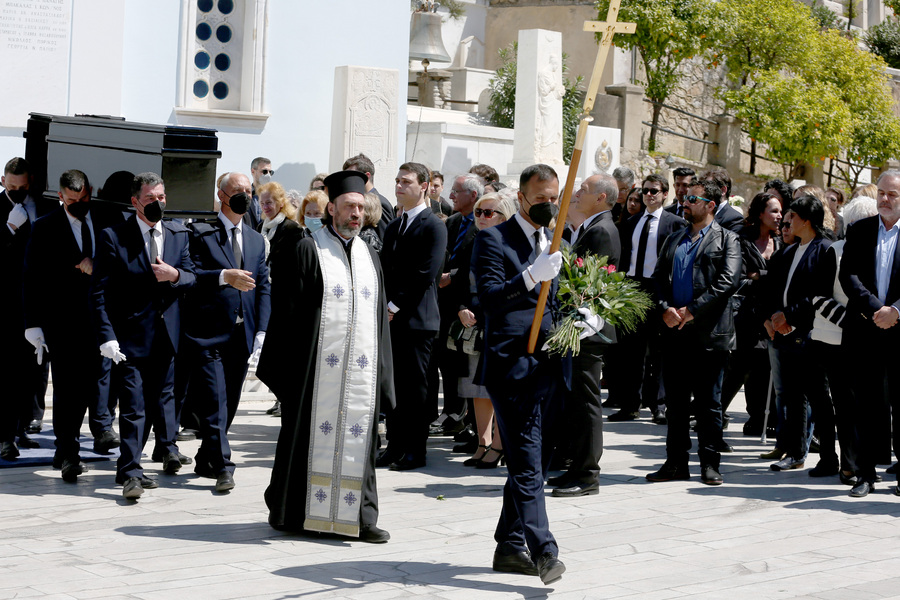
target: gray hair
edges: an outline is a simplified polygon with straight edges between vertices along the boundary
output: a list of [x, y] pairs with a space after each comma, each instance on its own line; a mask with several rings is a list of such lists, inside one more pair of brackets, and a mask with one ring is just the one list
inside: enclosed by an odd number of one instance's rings
[[615, 203], [618, 196], [618, 189], [615, 178], [605, 174], [600, 174], [597, 182], [592, 186], [592, 193], [597, 194], [606, 194], [606, 202], [611, 206]]
[[479, 176], [472, 173], [467, 173], [458, 176], [457, 179], [461, 180], [461, 185], [462, 189], [468, 192], [475, 192], [477, 199], [484, 195], [484, 184]]
[[286, 195], [288, 199], [294, 207], [299, 209], [303, 196], [297, 189], [292, 189], [288, 191], [287, 190]]
[[[853, 223], [864, 218], [871, 217], [878, 214], [877, 202], [876, 199], [865, 196], [858, 196], [843, 208], [843, 215], [845, 231]], [[900, 171], [897, 171], [899, 177]]]
[[882, 173], [877, 180], [879, 184], [881, 180], [886, 177], [892, 177], [900, 179], [900, 170], [895, 169], [891, 169]]
[[164, 181], [158, 174], [151, 172], [146, 172], [135, 175], [132, 184], [132, 197], [139, 198], [142, 188], [146, 185], [153, 187], [161, 184], [164, 185]]
[[[613, 171], [612, 176], [616, 181], [625, 184], [630, 187], [634, 185], [635, 181], [635, 174], [629, 167], [620, 166]], [[617, 196], [618, 190], [616, 194]]]
[[505, 219], [507, 220], [513, 217], [518, 210], [518, 209], [515, 203], [508, 195], [503, 196], [499, 193], [493, 192], [484, 195], [474, 205], [475, 208], [480, 207], [484, 201], [491, 200], [496, 201], [498, 206], [497, 211], [504, 215]]

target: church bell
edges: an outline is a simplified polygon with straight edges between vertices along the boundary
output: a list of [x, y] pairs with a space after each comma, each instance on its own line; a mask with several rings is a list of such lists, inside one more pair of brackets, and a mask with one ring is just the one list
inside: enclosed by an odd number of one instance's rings
[[441, 33], [442, 16], [434, 12], [416, 12], [412, 13], [410, 33], [410, 41], [409, 58], [417, 60], [425, 60], [439, 62], [452, 62], [444, 46]]

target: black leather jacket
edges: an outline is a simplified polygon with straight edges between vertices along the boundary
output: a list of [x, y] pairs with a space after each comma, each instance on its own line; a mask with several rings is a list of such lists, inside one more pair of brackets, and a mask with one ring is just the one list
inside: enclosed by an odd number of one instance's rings
[[[722, 227], [713, 220], [697, 251], [692, 270], [693, 300], [687, 306], [694, 318], [680, 331], [685, 334], [695, 336], [697, 341], [708, 350], [731, 350], [735, 348], [734, 314], [729, 307], [729, 301], [739, 285], [742, 263], [740, 243], [737, 234]], [[674, 305], [672, 299], [672, 271], [675, 251], [684, 236], [690, 235], [690, 228], [686, 228], [671, 235], [664, 244], [654, 274], [658, 303], [662, 313]]]

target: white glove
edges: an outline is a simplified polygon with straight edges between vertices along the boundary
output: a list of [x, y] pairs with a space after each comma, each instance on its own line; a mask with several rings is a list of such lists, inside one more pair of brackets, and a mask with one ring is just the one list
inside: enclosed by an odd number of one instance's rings
[[28, 214], [23, 204], [15, 204], [8, 216], [7, 224], [8, 224], [17, 229], [23, 225], [28, 219]]
[[34, 346], [38, 365], [42, 364], [42, 361], [44, 352], [48, 352], [48, 350], [42, 330], [40, 327], [33, 327], [25, 330], [24, 334], [27, 341]]
[[262, 348], [265, 338], [265, 332], [258, 332], [255, 337], [252, 351], [248, 361], [248, 365], [254, 366], [258, 365], [258, 363]]
[[111, 340], [100, 345], [100, 352], [103, 357], [110, 358], [115, 364], [127, 360], [127, 357], [121, 352], [117, 340]]
[[562, 253], [558, 251], [549, 255], [549, 245], [537, 258], [533, 264], [527, 268], [527, 270], [532, 279], [537, 283], [545, 281], [550, 281], [558, 275], [563, 261]]
[[574, 327], [582, 329], [579, 339], [584, 339], [600, 332], [605, 323], [604, 319], [598, 315], [595, 314], [585, 307], [581, 307], [576, 311], [580, 314], [584, 316], [584, 320], [575, 322]]

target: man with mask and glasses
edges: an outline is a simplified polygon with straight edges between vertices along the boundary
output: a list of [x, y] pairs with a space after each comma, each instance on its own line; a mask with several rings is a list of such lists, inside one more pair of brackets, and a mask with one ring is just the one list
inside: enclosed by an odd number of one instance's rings
[[220, 204], [219, 214], [214, 223], [194, 223], [191, 229], [191, 255], [198, 283], [186, 294], [183, 304], [185, 315], [185, 343], [182, 356], [187, 373], [179, 376], [179, 396], [183, 386], [189, 386], [191, 401], [185, 406], [198, 424], [202, 443], [196, 457], [195, 473], [217, 479], [215, 491], [224, 492], [234, 487], [234, 465], [230, 460], [230, 449], [226, 436], [236, 414], [251, 355], [258, 356], [264, 340], [270, 312], [269, 275], [265, 260], [264, 240], [260, 234], [250, 229], [242, 219], [249, 207], [250, 181], [246, 175], [232, 171], [222, 180], [217, 194]]
[[256, 157], [251, 162], [251, 176], [253, 180], [253, 184], [251, 188], [248, 209], [244, 212], [242, 217], [245, 224], [249, 225], [252, 230], [258, 230], [262, 222], [262, 215], [257, 190], [267, 183], [271, 182], [275, 172], [272, 167], [270, 159], [263, 157]]
[[[557, 356], [550, 357], [542, 348], [551, 327], [551, 312], [558, 287], [557, 276], [563, 260], [560, 252], [549, 254], [552, 233], [547, 229], [558, 213], [559, 180], [555, 171], [547, 165], [539, 164], [526, 168], [521, 175], [518, 196], [521, 209], [504, 223], [481, 231], [476, 236], [471, 263], [485, 315], [485, 345], [482, 384], [487, 387], [495, 408], [495, 416], [507, 458], [508, 475], [503, 494], [503, 506], [495, 534], [496, 547], [493, 559], [493, 570], [539, 576], [548, 585], [561, 577], [566, 568], [558, 558], [558, 545], [550, 531], [542, 488], [552, 449], [551, 431], [554, 411], [568, 382], [563, 369], [569, 366]], [[544, 281], [552, 282], [549, 299], [544, 309], [536, 350], [532, 355], [526, 349], [541, 286]]]
[[119, 398], [121, 444], [116, 479], [123, 487], [124, 498], [136, 499], [144, 490], [158, 487], [156, 481], [145, 477], [140, 461], [142, 451], [148, 437], [150, 423], [154, 428], [157, 448], [163, 452], [163, 470], [172, 475], [182, 468], [175, 442], [176, 424], [174, 394], [174, 359], [181, 338], [180, 300], [184, 292], [195, 283], [194, 267], [190, 257], [188, 229], [178, 223], [162, 221], [166, 200], [164, 182], [157, 174], [148, 172], [136, 175], [133, 182], [131, 203], [137, 213], [123, 223], [104, 230], [99, 237], [93, 265], [92, 299], [101, 355], [113, 360], [111, 392]]

